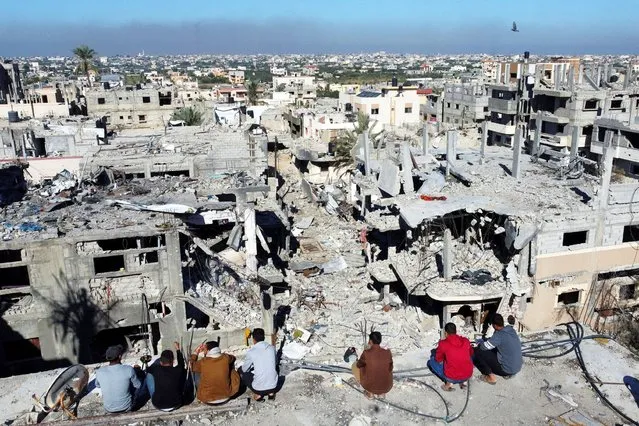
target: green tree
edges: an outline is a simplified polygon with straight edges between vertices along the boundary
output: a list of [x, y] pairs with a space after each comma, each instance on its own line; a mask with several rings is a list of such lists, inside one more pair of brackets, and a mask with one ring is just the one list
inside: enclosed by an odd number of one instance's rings
[[256, 105], [258, 100], [259, 92], [258, 94], [259, 86], [259, 82], [256, 80], [250, 80], [246, 86], [247, 90], [247, 94], [248, 102], [249, 105]]
[[172, 115], [171, 118], [172, 121], [176, 121], [180, 120], [184, 122], [186, 126], [198, 126], [202, 124], [204, 116], [203, 112], [196, 108], [192, 107], [187, 107], [176, 110]]
[[229, 81], [228, 77], [222, 76], [218, 76], [211, 74], [209, 74], [209, 75], [201, 77], [198, 79], [198, 83], [205, 84], [227, 84], [230, 82]]
[[139, 74], [129, 74], [125, 75], [124, 82], [125, 86], [133, 86], [137, 84], [141, 84], [146, 82], [146, 77], [143, 72]]
[[383, 131], [380, 131], [374, 134], [373, 129], [377, 121], [374, 121], [371, 125], [370, 116], [362, 111], [358, 111], [357, 120], [354, 124], [354, 129], [351, 131], [344, 131], [336, 138], [336, 157], [342, 161], [347, 161], [351, 159], [351, 152], [361, 134], [368, 133], [369, 139], [372, 143], [374, 148], [377, 148], [380, 142]]
[[321, 88], [317, 90], [317, 97], [330, 98], [339, 98], [339, 91], [335, 90], [330, 90], [330, 85], [327, 85], [326, 88]]
[[80, 62], [78, 68], [78, 72], [86, 74], [88, 81], [89, 85], [91, 85], [90, 77], [89, 72], [93, 67], [92, 62], [96, 54], [95, 50], [91, 49], [86, 45], [81, 45], [73, 50], [73, 53]]

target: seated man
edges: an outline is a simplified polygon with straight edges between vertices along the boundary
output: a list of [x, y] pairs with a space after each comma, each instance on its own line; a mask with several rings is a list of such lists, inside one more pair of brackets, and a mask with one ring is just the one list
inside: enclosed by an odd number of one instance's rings
[[[235, 357], [231, 355], [222, 353], [220, 349], [217, 341], [211, 341], [199, 346], [191, 357], [192, 370], [194, 374], [197, 388], [197, 398], [202, 402], [208, 404], [222, 404], [226, 402], [231, 398], [237, 395], [240, 387], [240, 377], [238, 373], [234, 368], [235, 361]], [[198, 360], [199, 355], [204, 353], [204, 357]]]
[[139, 399], [140, 392], [143, 388], [142, 384], [136, 373], [135, 369], [128, 365], [122, 365], [121, 361], [124, 349], [121, 345], [109, 347], [106, 352], [106, 358], [109, 364], [96, 370], [95, 386], [101, 388], [104, 408], [108, 413], [118, 413], [131, 411], [136, 403]]
[[503, 316], [499, 314], [495, 314], [493, 318], [492, 324], [495, 331], [491, 338], [478, 344], [477, 349], [474, 355], [474, 364], [482, 374], [481, 380], [493, 385], [496, 384], [496, 375], [504, 377], [508, 377], [517, 374], [521, 369], [523, 362], [520, 339], [511, 325], [504, 327], [504, 321]]
[[238, 371], [245, 385], [253, 391], [255, 400], [262, 401], [264, 396], [268, 395], [269, 399], [273, 399], [277, 390], [279, 378], [276, 368], [276, 351], [274, 346], [265, 342], [265, 331], [261, 328], [255, 328], [252, 333], [254, 346], [246, 353], [245, 359], [242, 365]]
[[381, 333], [375, 331], [370, 333], [368, 345], [359, 358], [352, 366], [352, 371], [355, 378], [363, 387], [368, 397], [379, 396], [383, 396], [390, 391], [393, 385], [393, 363], [391, 351], [380, 347], [382, 339]]
[[443, 390], [448, 391], [454, 390], [453, 384], [459, 384], [462, 389], [465, 383], [473, 374], [472, 348], [469, 340], [456, 334], [456, 327], [454, 323], [447, 323], [444, 328], [445, 338], [439, 342], [437, 349], [433, 353], [427, 365], [432, 372], [438, 377], [444, 381]]
[[177, 361], [177, 366], [174, 366], [174, 353], [170, 350], [166, 350], [162, 352], [158, 362], [156, 362], [147, 368], [146, 384], [150, 394], [152, 404], [157, 408], [164, 411], [172, 411], [178, 408], [183, 404], [184, 382], [186, 374], [184, 358], [180, 350], [180, 345], [175, 341], [174, 346], [176, 351]]

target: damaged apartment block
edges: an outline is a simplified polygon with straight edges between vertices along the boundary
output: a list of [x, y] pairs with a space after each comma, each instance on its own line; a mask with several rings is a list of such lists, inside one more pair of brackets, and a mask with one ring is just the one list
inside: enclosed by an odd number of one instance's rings
[[226, 132], [194, 135], [191, 129], [181, 127], [157, 142], [144, 137], [135, 140], [115, 141], [95, 154], [87, 152], [82, 174], [66, 170], [27, 186], [23, 165], [13, 163], [0, 169], [0, 200], [5, 211], [0, 256], [0, 268], [4, 277], [0, 290], [3, 375], [36, 371], [70, 363], [94, 363], [103, 361], [105, 349], [116, 342], [139, 354], [156, 354], [174, 341], [197, 341], [218, 339], [223, 346], [245, 344], [245, 328], [263, 325], [272, 333], [271, 306], [263, 303], [272, 283], [284, 282], [273, 262], [288, 257], [288, 219], [266, 181], [266, 136]]

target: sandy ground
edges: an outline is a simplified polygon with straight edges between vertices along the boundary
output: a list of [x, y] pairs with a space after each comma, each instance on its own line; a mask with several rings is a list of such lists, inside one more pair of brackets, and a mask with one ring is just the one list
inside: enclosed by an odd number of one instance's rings
[[[496, 387], [477, 381], [478, 371], [471, 383], [468, 407], [463, 416], [455, 423], [461, 425], [537, 425], [548, 424], [549, 418], [558, 416], [572, 409], [571, 405], [558, 398], [549, 398], [539, 389], [545, 386], [544, 379], [552, 386], [561, 385], [561, 392], [579, 405], [577, 409], [607, 425], [622, 423], [596, 396], [586, 383], [572, 354], [553, 360], [535, 360], [527, 359], [521, 373], [509, 380], [500, 379]], [[363, 425], [367, 424], [390, 425], [435, 424], [435, 420], [423, 418], [389, 406], [382, 402], [368, 399], [328, 373], [298, 370], [287, 373], [285, 385], [274, 401], [251, 403], [246, 413], [233, 415], [189, 416], [181, 424], [280, 425]], [[604, 381], [620, 381], [624, 375], [639, 373], [639, 360], [624, 348], [612, 342], [585, 341], [582, 345], [584, 357], [592, 374]], [[56, 375], [56, 371], [13, 377], [0, 380], [0, 403], [3, 419], [11, 420], [32, 407], [30, 394], [44, 392]], [[445, 405], [433, 391], [420, 384], [399, 381], [387, 396], [387, 400], [413, 410], [445, 417]], [[608, 385], [603, 387], [610, 399], [632, 418], [639, 419], [639, 409], [625, 387]], [[425, 365], [427, 353], [419, 350], [395, 356], [396, 371]], [[101, 413], [99, 390], [95, 390], [81, 402], [79, 412], [80, 417]], [[463, 390], [443, 394], [448, 403], [451, 416], [457, 414], [464, 405], [466, 395]], [[433, 377], [416, 378], [439, 389], [441, 383]], [[343, 380], [353, 380], [345, 373]]]

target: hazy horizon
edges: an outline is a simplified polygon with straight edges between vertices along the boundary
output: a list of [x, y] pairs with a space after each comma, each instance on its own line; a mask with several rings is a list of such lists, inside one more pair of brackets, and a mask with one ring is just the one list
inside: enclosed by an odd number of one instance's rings
[[[452, 0], [434, 3], [423, 0], [397, 0], [387, 6], [358, 0], [328, 0], [320, 4], [303, 4], [289, 0], [273, 0], [268, 3], [255, 1], [215, 4], [205, 0], [191, 0], [186, 7], [163, 6], [149, 0], [113, 0], [108, 5], [69, 0], [60, 5], [44, 0], [31, 0], [25, 3], [12, 2], [3, 6], [7, 24], [0, 28], [3, 56], [70, 56], [72, 48], [85, 43], [102, 55], [133, 55], [144, 50], [149, 55], [176, 54], [338, 54], [380, 51], [425, 54], [453, 54], [476, 53], [513, 55], [526, 51], [539, 55], [634, 54], [639, 53], [639, 33], [634, 29], [637, 6], [632, 0], [618, 0], [614, 9], [601, 13], [595, 0], [564, 0], [551, 5], [514, 4], [509, 0]], [[518, 22], [520, 33], [509, 31], [513, 20]]]

